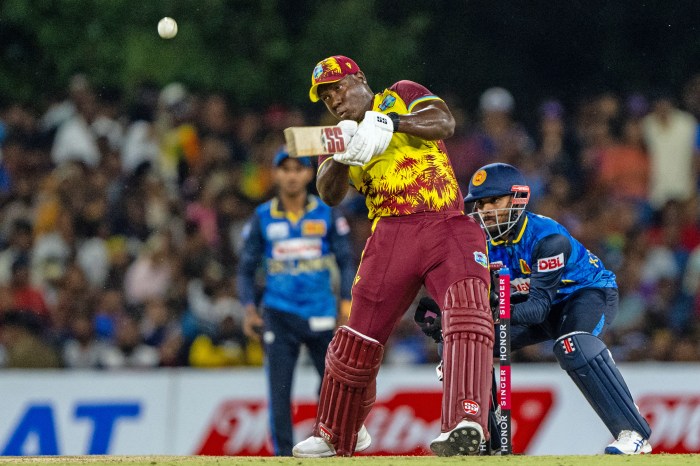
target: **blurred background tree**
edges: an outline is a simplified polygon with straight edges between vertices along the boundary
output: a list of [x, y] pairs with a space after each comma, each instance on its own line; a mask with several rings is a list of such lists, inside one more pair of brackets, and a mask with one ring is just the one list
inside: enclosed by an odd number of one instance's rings
[[[142, 1], [136, 0], [6, 0], [0, 4], [0, 97], [29, 101], [42, 94], [50, 94], [64, 90], [70, 76], [77, 72], [85, 73], [97, 86], [118, 87], [128, 91], [141, 81], [148, 80], [161, 84], [177, 80], [197, 89], [225, 91], [240, 105], [264, 104], [277, 101], [307, 102], [306, 92], [311, 70], [318, 60], [331, 53], [342, 53], [356, 57], [377, 81], [393, 79], [394, 71], [407, 68], [422, 53], [425, 34], [430, 19], [420, 11], [402, 16], [399, 22], [390, 23], [383, 20], [375, 1], [213, 0]], [[175, 39], [165, 41], [157, 36], [156, 25], [162, 16], [170, 16], [178, 20], [179, 32]], [[373, 57], [382, 57], [382, 62], [374, 62]]]
[[[401, 78], [421, 81], [439, 93], [450, 92], [470, 103], [489, 85], [509, 87], [525, 106], [551, 95], [565, 100], [604, 89], [623, 91], [677, 87], [700, 68], [700, 3], [696, 0], [653, 1], [623, 0], [522, 1], [406, 0], [5, 0], [0, 3], [0, 98], [29, 102], [64, 91], [70, 75], [83, 71], [98, 87], [123, 89], [127, 93], [143, 80], [151, 80], [161, 85], [176, 79], [195, 89], [225, 91], [238, 105], [253, 106], [279, 102], [307, 105], [306, 91], [312, 66], [322, 57], [338, 53], [353, 56], [368, 75], [375, 91]], [[176, 18], [180, 29], [177, 38], [165, 41], [156, 35], [156, 24], [163, 15]]]

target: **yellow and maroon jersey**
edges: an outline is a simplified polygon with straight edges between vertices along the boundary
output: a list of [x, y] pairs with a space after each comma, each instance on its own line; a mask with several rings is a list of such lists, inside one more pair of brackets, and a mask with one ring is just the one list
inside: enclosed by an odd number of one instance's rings
[[[350, 179], [355, 188], [365, 196], [370, 218], [407, 215], [420, 212], [460, 211], [464, 209], [463, 199], [443, 141], [430, 141], [404, 133], [395, 133], [386, 151], [375, 157], [362, 167], [351, 166], [349, 170]], [[411, 81], [403, 80], [375, 95], [372, 110], [384, 113], [395, 112], [399, 114], [410, 113], [416, 104], [430, 100], [442, 100], [421, 85]]]

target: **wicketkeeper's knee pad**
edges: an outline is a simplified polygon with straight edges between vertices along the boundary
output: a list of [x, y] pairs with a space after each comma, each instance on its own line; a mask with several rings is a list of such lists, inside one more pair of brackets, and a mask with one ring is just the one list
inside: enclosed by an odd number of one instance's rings
[[317, 419], [314, 435], [322, 437], [334, 446], [337, 456], [352, 456], [357, 440], [357, 435], [375, 400], [376, 394], [376, 379], [382, 359], [384, 346], [377, 341], [346, 326], [340, 326], [329, 346], [325, 362], [326, 366], [320, 396]]
[[464, 418], [480, 423], [487, 437], [489, 400], [492, 382], [491, 374], [493, 361], [494, 330], [492, 314], [489, 306], [488, 285], [478, 278], [468, 278], [453, 284], [448, 290], [443, 301], [442, 322], [444, 344], [442, 357], [443, 367], [442, 433], [450, 431]]
[[587, 332], [573, 332], [557, 339], [554, 346], [554, 353], [562, 369], [567, 372], [614, 437], [616, 438], [622, 430], [634, 430], [647, 439], [652, 434], [648, 423], [640, 413], [634, 402], [631, 394], [608, 349], [602, 340]]

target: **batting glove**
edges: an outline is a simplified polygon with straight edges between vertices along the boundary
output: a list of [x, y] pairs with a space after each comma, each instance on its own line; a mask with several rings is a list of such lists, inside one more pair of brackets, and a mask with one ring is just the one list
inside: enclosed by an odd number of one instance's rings
[[392, 139], [394, 127], [391, 119], [382, 113], [373, 111], [366, 111], [364, 120], [359, 124], [357, 132], [350, 142], [347, 151], [352, 160], [365, 164], [371, 160], [371, 158], [382, 153], [386, 150]]
[[358, 129], [358, 123], [353, 120], [342, 120], [337, 125], [342, 131], [344, 142], [345, 152], [333, 154], [333, 159], [338, 162], [348, 165], [360, 166], [364, 164], [356, 161], [355, 161], [353, 157], [349, 155], [347, 149], [351, 141], [355, 135]]

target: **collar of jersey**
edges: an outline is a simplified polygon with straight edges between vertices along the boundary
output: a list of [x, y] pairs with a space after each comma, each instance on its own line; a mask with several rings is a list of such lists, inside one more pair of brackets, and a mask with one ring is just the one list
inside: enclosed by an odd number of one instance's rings
[[494, 246], [502, 245], [507, 242], [511, 244], [518, 243], [521, 239], [524, 233], [529, 220], [525, 212], [522, 218], [524, 219], [520, 222], [520, 229], [515, 239], [511, 241], [507, 240], [502, 240], [498, 241], [494, 240], [491, 240], [491, 245]]
[[[285, 218], [294, 223], [296, 223], [301, 217], [297, 218], [294, 214], [285, 211], [278, 197], [274, 197], [271, 202], [270, 214], [274, 218]], [[310, 194], [307, 198], [305, 208], [305, 213], [309, 212], [317, 207], [317, 200], [312, 196]]]

